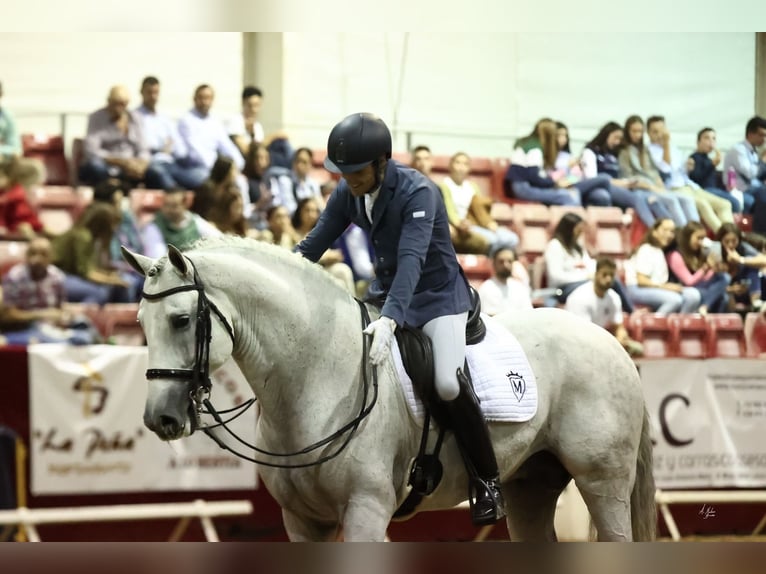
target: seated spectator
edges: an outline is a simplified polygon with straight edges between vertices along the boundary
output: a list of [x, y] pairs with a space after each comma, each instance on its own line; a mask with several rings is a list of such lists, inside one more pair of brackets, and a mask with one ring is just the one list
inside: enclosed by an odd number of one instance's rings
[[496, 245], [490, 252], [490, 257], [492, 261], [493, 273], [492, 277], [486, 280], [479, 286], [478, 293], [481, 301], [482, 311], [492, 316], [508, 311], [516, 311], [532, 308], [531, 293], [529, 285], [513, 276], [514, 266], [518, 263], [515, 252], [511, 246]]
[[[7, 167], [7, 164], [14, 158], [21, 156], [22, 152], [21, 140], [13, 117], [6, 108], [0, 105], [0, 177]], [[3, 90], [2, 83], [0, 83], [0, 100], [2, 100], [3, 94]]]
[[[353, 296], [357, 295], [352, 270], [344, 261], [343, 252], [337, 248], [331, 248], [324, 253], [317, 263], [324, 267], [341, 287]], [[320, 211], [318, 201], [312, 197], [300, 201], [291, 219], [292, 225], [297, 234], [300, 242], [314, 228], [319, 218]]]
[[676, 227], [671, 219], [658, 219], [648, 231], [642, 241], [625, 266], [625, 277], [628, 294], [633, 304], [646, 306], [652, 311], [664, 314], [677, 312], [692, 313], [698, 309], [701, 299], [700, 292], [693, 287], [686, 287], [670, 281], [670, 273], [665, 253], [674, 241]]
[[640, 117], [634, 115], [627, 119], [624, 128], [623, 144], [618, 157], [620, 177], [635, 181], [637, 186], [663, 196], [668, 195], [675, 199], [680, 209], [675, 209], [667, 204], [664, 204], [671, 210], [672, 218], [676, 226], [682, 227], [689, 221], [699, 221], [700, 217], [694, 199], [688, 196], [672, 194], [665, 186], [663, 180], [650, 158], [648, 149], [644, 143], [644, 123]]
[[38, 216], [37, 212], [29, 200], [28, 195], [34, 187], [42, 183], [45, 178], [45, 168], [39, 160], [23, 158], [13, 158], [7, 166], [7, 176], [0, 174], [0, 228], [11, 234], [18, 234], [27, 238], [32, 238], [38, 233], [44, 233], [44, 227]]
[[192, 211], [209, 220], [209, 213], [214, 204], [216, 196], [224, 189], [232, 187], [237, 188], [244, 198], [243, 203], [248, 211], [252, 211], [253, 207], [250, 201], [249, 188], [245, 178], [238, 170], [233, 160], [225, 156], [221, 156], [215, 162], [207, 178], [195, 191]]
[[142, 183], [151, 188], [160, 188], [164, 177], [161, 165], [150, 164], [151, 155], [144, 136], [142, 122], [139, 115], [127, 109], [129, 102], [129, 91], [123, 86], [114, 86], [109, 93], [106, 107], [100, 109], [89, 116], [84, 148], [84, 158], [79, 170], [79, 179], [91, 186], [111, 177], [123, 180], [130, 188]]
[[[732, 211], [740, 213], [743, 211], [743, 205], [738, 197], [728, 191], [721, 189], [719, 185], [717, 168], [721, 161], [722, 156], [716, 145], [716, 133], [711, 127], [705, 127], [697, 133], [697, 148], [687, 161], [687, 167], [689, 178], [703, 189], [730, 202], [732, 206]], [[754, 200], [750, 196], [744, 203], [750, 213]]]
[[[752, 202], [753, 224], [753, 231], [766, 235], [766, 150], [758, 151], [766, 140], [766, 119], [756, 115], [747, 122], [745, 140], [731, 147], [724, 156], [723, 170], [726, 175], [731, 171], [736, 175], [735, 192], [743, 195], [743, 203], [747, 212], [747, 205]], [[751, 196], [752, 200], [746, 197]]]
[[430, 148], [424, 145], [414, 147], [411, 153], [411, 162], [410, 166], [420, 172], [428, 178], [431, 179], [432, 165], [433, 165], [432, 156]]
[[728, 300], [727, 289], [731, 279], [729, 275], [718, 271], [719, 266], [716, 262], [714, 256], [703, 249], [703, 242], [706, 238], [706, 229], [698, 222], [689, 222], [678, 234], [677, 246], [667, 254], [668, 266], [673, 278], [684, 286], [696, 288], [700, 292], [701, 302], [697, 312], [701, 314], [725, 312], [728, 308]]
[[220, 232], [226, 235], [233, 235], [244, 237], [248, 234], [248, 224], [244, 214], [244, 208], [241, 195], [238, 188], [230, 185], [217, 192], [214, 202], [209, 212], [208, 221], [214, 225]]
[[597, 174], [593, 177], [585, 178], [579, 165], [579, 158], [573, 157], [570, 150], [568, 127], [561, 122], [556, 122], [556, 134], [557, 154], [553, 169], [549, 171], [550, 176], [557, 181], [561, 180], [568, 181], [572, 186], [580, 191], [582, 204], [586, 206], [612, 206], [612, 194], [610, 188], [610, 177]]
[[554, 170], [558, 153], [556, 133], [556, 124], [552, 119], [545, 118], [538, 121], [531, 133], [515, 143], [510, 165], [505, 176], [507, 190], [512, 198], [535, 201], [548, 205], [582, 205], [580, 191], [576, 189], [568, 178], [564, 177], [554, 180], [549, 173]]
[[[492, 200], [482, 195], [477, 185], [468, 179], [470, 168], [470, 158], [464, 152], [458, 152], [451, 157], [449, 164], [449, 172], [440, 185], [450, 225], [450, 233], [457, 252], [466, 252], [475, 246], [487, 247], [478, 252], [485, 254], [494, 246], [502, 244], [514, 247], [518, 244], [519, 238], [514, 232], [497, 224], [490, 215]], [[485, 241], [478, 241], [475, 236], [481, 237]]]
[[185, 192], [180, 189], [165, 191], [161, 208], [154, 215], [153, 221], [147, 224], [142, 230], [142, 239], [146, 249], [145, 254], [150, 257], [157, 258], [164, 256], [167, 252], [168, 245], [172, 245], [183, 251], [187, 249], [196, 241], [206, 237], [220, 235], [219, 231], [210, 223], [197, 214], [190, 212], [185, 205]]
[[731, 278], [730, 284], [727, 290], [733, 303], [745, 303], [747, 311], [760, 311], [763, 307], [762, 290], [760, 273], [766, 266], [766, 254], [761, 253], [743, 239], [742, 231], [734, 224], [723, 224], [716, 235], [717, 241], [712, 243], [711, 252], [717, 262], [723, 263], [723, 271], [727, 272]]
[[246, 86], [242, 93], [242, 111], [230, 120], [227, 127], [230, 136], [245, 159], [248, 155], [251, 145], [255, 143], [262, 144], [269, 150], [273, 165], [290, 169], [294, 153], [285, 132], [281, 131], [266, 136], [262, 125], [258, 120], [263, 98], [262, 90], [254, 86]]
[[255, 204], [251, 220], [252, 225], [260, 229], [265, 228], [265, 214], [271, 206], [284, 205], [292, 218], [297, 206], [293, 185], [293, 181], [290, 170], [277, 166], [272, 166], [269, 151], [261, 144], [253, 144], [246, 159], [246, 164], [243, 173], [248, 178], [251, 201]]
[[196, 188], [199, 183], [207, 174], [207, 168], [186, 166], [187, 149], [178, 131], [176, 123], [169, 117], [157, 112], [157, 107], [160, 90], [160, 82], [156, 77], [148, 76], [143, 79], [141, 87], [142, 105], [134, 110], [142, 120], [143, 130], [147, 146], [151, 155], [151, 161], [162, 180], [158, 184], [158, 188], [167, 190], [181, 187], [192, 190]]
[[110, 264], [109, 248], [113, 236], [121, 220], [119, 212], [110, 204], [97, 202], [90, 205], [79, 217], [72, 228], [53, 240], [53, 263], [65, 273], [65, 289], [68, 302], [96, 303], [102, 305], [109, 302], [130, 302], [129, 291], [130, 283], [119, 274]]
[[294, 152], [292, 163], [292, 173], [294, 194], [297, 201], [311, 197], [317, 199], [323, 208], [325, 203], [322, 195], [320, 186], [318, 182], [310, 177], [312, 166], [313, 153], [309, 148], [303, 147]]
[[301, 239], [294, 229], [291, 222], [290, 216], [284, 206], [274, 206], [269, 209], [267, 213], [267, 221], [268, 227], [260, 232], [257, 237], [259, 240], [286, 248], [292, 251]]
[[[558, 303], [565, 303], [568, 297], [574, 289], [591, 280], [595, 272], [595, 262], [581, 243], [585, 227], [585, 222], [577, 213], [565, 213], [554, 229], [553, 237], [548, 243], [543, 255], [545, 263], [546, 275], [548, 287], [562, 290], [561, 294], [557, 296]], [[612, 287], [621, 298], [623, 308], [628, 312], [632, 312], [633, 308], [625, 293], [625, 290], [619, 280], [616, 278]]]
[[670, 144], [670, 135], [662, 116], [652, 116], [647, 121], [647, 128], [651, 144], [648, 147], [651, 160], [663, 179], [667, 188], [676, 193], [693, 199], [702, 220], [709, 228], [715, 232], [723, 222], [733, 222], [732, 207], [728, 201], [704, 190], [689, 178], [686, 169], [686, 162], [678, 149]]
[[190, 188], [195, 189], [201, 185], [207, 175], [213, 167], [219, 155], [231, 158], [241, 171], [244, 167], [244, 159], [236, 146], [230, 139], [222, 122], [210, 113], [214, 98], [214, 90], [209, 86], [204, 84], [197, 87], [194, 94], [194, 108], [185, 114], [179, 121], [178, 130], [181, 138], [187, 150], [187, 155], [182, 167], [193, 170], [196, 180]]
[[7, 344], [20, 345], [39, 343], [69, 342], [75, 344], [91, 344], [97, 341], [96, 332], [87, 320], [73, 317], [62, 309], [65, 298], [65, 276], [63, 272], [51, 264], [51, 244], [47, 238], [37, 237], [30, 241], [26, 254], [26, 262], [20, 263], [12, 267], [3, 278], [2, 298], [3, 302], [2, 320], [3, 326], [3, 334]]
[[592, 178], [598, 175], [605, 175], [611, 178], [610, 189], [613, 203], [622, 208], [633, 207], [637, 215], [647, 227], [651, 227], [657, 218], [671, 218], [674, 213], [679, 215], [679, 221], [684, 219], [678, 200], [670, 194], [658, 194], [640, 186], [640, 180], [636, 178], [621, 178], [619, 172], [618, 153], [623, 140], [623, 128], [615, 122], [609, 122], [601, 128], [599, 132], [585, 147], [581, 155], [580, 164], [584, 177]]
[[616, 277], [616, 264], [611, 258], [601, 257], [596, 261], [596, 271], [592, 282], [585, 283], [576, 288], [569, 296], [566, 303], [566, 310], [594, 323], [611, 332], [630, 355], [639, 356], [643, 354], [643, 346], [638, 342], [630, 338], [623, 320], [623, 311], [619, 295], [611, 287]]

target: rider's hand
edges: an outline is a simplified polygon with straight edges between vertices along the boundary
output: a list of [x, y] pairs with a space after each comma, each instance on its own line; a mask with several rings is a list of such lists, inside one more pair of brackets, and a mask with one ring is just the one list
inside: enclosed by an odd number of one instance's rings
[[372, 336], [372, 342], [370, 348], [370, 360], [373, 365], [377, 365], [381, 363], [389, 351], [394, 334], [396, 324], [394, 320], [384, 316], [383, 316], [369, 324], [363, 333]]

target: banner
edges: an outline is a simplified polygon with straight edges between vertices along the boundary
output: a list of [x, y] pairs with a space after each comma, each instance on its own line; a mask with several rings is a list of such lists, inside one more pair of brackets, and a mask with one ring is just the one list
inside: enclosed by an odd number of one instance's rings
[[[79, 346], [46, 344], [29, 346], [31, 490], [34, 495], [79, 494], [149, 491], [254, 489], [257, 485], [255, 465], [225, 452], [200, 431], [178, 441], [163, 442], [143, 425], [143, 414], [147, 391], [147, 348], [103, 345]], [[218, 411], [237, 406], [252, 396], [252, 391], [234, 362], [230, 362], [213, 374], [212, 400]], [[252, 407], [229, 425], [231, 429], [249, 442], [254, 441], [256, 414]]]
[[710, 359], [705, 361], [679, 360], [649, 360], [640, 362], [640, 372], [653, 429], [655, 479], [658, 487], [668, 489], [733, 487], [766, 487], [766, 367], [766, 361], [751, 359]]

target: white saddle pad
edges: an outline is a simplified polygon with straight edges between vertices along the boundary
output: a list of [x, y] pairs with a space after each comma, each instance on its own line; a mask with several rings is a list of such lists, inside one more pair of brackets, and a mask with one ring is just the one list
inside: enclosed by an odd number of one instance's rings
[[[537, 410], [537, 389], [535, 377], [525, 353], [515, 336], [489, 316], [482, 314], [488, 332], [482, 342], [476, 345], [467, 346], [467, 361], [475, 391], [481, 402], [481, 409], [487, 420], [505, 422], [523, 422], [532, 418]], [[416, 419], [422, 422], [425, 410], [423, 404], [415, 395], [411, 380], [404, 368], [398, 346], [394, 343], [393, 350], [394, 363], [410, 409]]]

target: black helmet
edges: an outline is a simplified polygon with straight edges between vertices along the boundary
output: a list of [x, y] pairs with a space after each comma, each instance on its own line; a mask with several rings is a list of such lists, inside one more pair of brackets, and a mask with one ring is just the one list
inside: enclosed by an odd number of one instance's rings
[[328, 138], [327, 153], [324, 163], [325, 168], [334, 173], [352, 173], [361, 169], [376, 160], [383, 155], [387, 158], [391, 158], [392, 148], [392, 141], [390, 131], [382, 120], [373, 114], [365, 113], [356, 113], [346, 117], [333, 128]]

